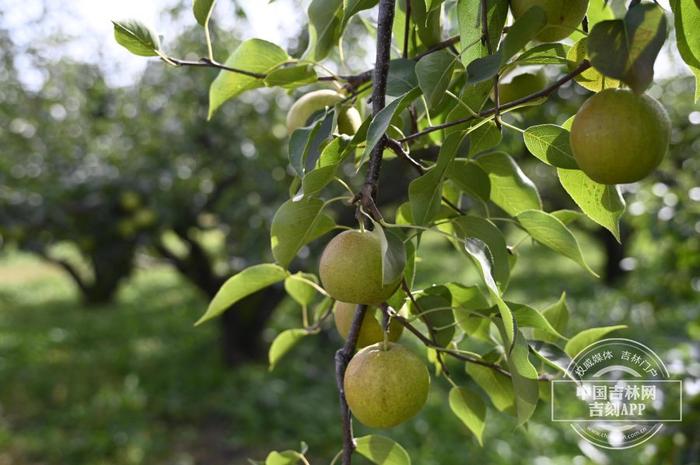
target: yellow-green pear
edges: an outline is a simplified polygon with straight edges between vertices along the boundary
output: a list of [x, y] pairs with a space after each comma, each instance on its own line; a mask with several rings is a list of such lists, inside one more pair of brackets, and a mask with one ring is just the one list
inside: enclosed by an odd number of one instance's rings
[[636, 182], [650, 174], [659, 164], [668, 150], [671, 130], [669, 117], [661, 104], [649, 95], [638, 95], [629, 90], [607, 89], [589, 98], [581, 107], [576, 114], [571, 128], [570, 141], [573, 154], [580, 168], [594, 181], [604, 184], [615, 184]]
[[382, 258], [383, 254], [380, 239], [370, 231], [347, 230], [337, 235], [328, 243], [321, 256], [319, 268], [319, 274], [322, 285], [329, 295], [339, 301], [344, 302], [358, 304], [376, 305], [382, 303], [392, 295], [400, 283], [401, 275], [393, 282], [384, 284], [383, 276]]
[[344, 391], [350, 409], [355, 418], [368, 427], [387, 428], [395, 426], [411, 418], [419, 412], [427, 400], [430, 383], [429, 373], [424, 363], [411, 351], [396, 343], [388, 342], [385, 347], [384, 343], [377, 343], [364, 348], [352, 358], [347, 367], [344, 379]]
[[[315, 113], [326, 108], [332, 107], [346, 99], [346, 96], [333, 90], [327, 89], [320, 89], [305, 94], [294, 103], [287, 114], [287, 126], [289, 135], [297, 129], [306, 126], [309, 119]], [[361, 124], [361, 118], [357, 109], [350, 105], [344, 105], [339, 108], [338, 117], [338, 130], [341, 134], [354, 135]]]

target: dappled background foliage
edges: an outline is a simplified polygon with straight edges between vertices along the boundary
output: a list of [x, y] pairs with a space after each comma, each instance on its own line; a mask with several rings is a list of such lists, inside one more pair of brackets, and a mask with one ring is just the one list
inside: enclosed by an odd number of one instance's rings
[[[261, 352], [280, 330], [299, 324], [297, 308], [277, 290], [248, 303], [249, 309], [265, 316], [261, 321], [232, 323], [255, 337], [221, 358], [221, 333], [213, 326], [191, 327], [225, 277], [251, 264], [270, 260], [268, 229], [274, 209], [289, 197], [284, 112], [292, 100], [283, 92], [257, 91], [221, 108], [213, 120], [204, 124], [211, 71], [181, 72], [153, 63], [133, 86], [118, 88], [107, 85], [102, 67], [65, 59], [42, 63], [47, 78], [39, 89], [24, 84], [13, 60], [14, 48], [9, 31], [0, 31], [0, 141], [0, 238], [0, 463], [63, 464], [245, 463], [248, 457], [263, 459], [271, 445], [296, 449], [299, 438], [310, 444], [312, 463], [333, 456], [340, 440], [332, 359], [340, 340], [333, 330], [305, 340], [271, 374], [259, 359]], [[547, 305], [562, 288], [568, 294], [574, 329], [623, 322], [631, 327], [622, 334], [652, 346], [689, 387], [685, 423], [667, 427], [650, 445], [606, 457], [582, 444], [571, 430], [549, 422], [547, 409], [542, 409], [524, 431], [509, 417], [490, 415], [482, 450], [440, 399], [446, 394], [438, 382], [427, 407], [418, 417], [390, 434], [408, 449], [417, 464], [436, 464], [472, 462], [498, 464], [699, 463], [700, 449], [698, 406], [700, 368], [698, 357], [700, 287], [700, 186], [697, 179], [700, 132], [700, 109], [691, 102], [692, 79], [679, 78], [656, 84], [651, 90], [669, 109], [674, 129], [670, 155], [651, 178], [624, 188], [629, 213], [623, 223], [624, 249], [584, 219], [574, 224], [595, 269], [606, 271], [604, 281], [582, 275], [575, 265], [528, 241], [518, 247], [527, 269], [517, 268], [511, 283], [512, 295], [533, 305]], [[436, 236], [425, 235], [430, 262], [423, 264], [416, 282], [419, 287], [471, 275], [462, 258]], [[520, 139], [509, 135], [505, 145], [540, 188], [549, 210], [574, 206], [544, 166], [531, 160]], [[524, 111], [515, 117], [525, 125], [545, 121], [559, 124], [574, 113], [586, 95], [574, 85], [564, 86], [547, 106]], [[202, 38], [186, 30], [173, 49], [184, 53]], [[298, 263], [314, 267], [316, 249], [305, 250]], [[456, 381], [470, 382], [457, 363], [452, 368]], [[232, 371], [224, 361], [238, 363]], [[506, 233], [519, 240], [516, 229]]]

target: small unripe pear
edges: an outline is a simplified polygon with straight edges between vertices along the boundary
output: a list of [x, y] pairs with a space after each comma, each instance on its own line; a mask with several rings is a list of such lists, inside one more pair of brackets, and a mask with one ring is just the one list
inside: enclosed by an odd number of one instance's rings
[[[360, 329], [356, 345], [359, 349], [384, 340], [384, 332], [382, 327], [376, 317], [377, 307], [369, 307], [364, 316]], [[357, 305], [343, 302], [337, 302], [335, 306], [334, 319], [336, 328], [341, 336], [346, 339], [352, 325]], [[389, 325], [388, 340], [394, 342], [399, 339], [403, 330], [403, 326], [392, 318]]]
[[[307, 93], [295, 102], [290, 109], [287, 116], [287, 126], [289, 135], [297, 129], [306, 126], [309, 119], [315, 113], [326, 108], [332, 107], [347, 98], [342, 94], [330, 89], [322, 89]], [[339, 107], [338, 118], [338, 130], [341, 134], [354, 135], [361, 124], [361, 118], [357, 109], [349, 105]]]
[[369, 427], [386, 428], [395, 426], [409, 419], [418, 413], [426, 402], [429, 390], [430, 376], [425, 364], [409, 350], [396, 343], [378, 343], [364, 348], [353, 357], [347, 367], [344, 379], [344, 391], [350, 409], [357, 420]]
[[348, 230], [337, 235], [328, 243], [320, 259], [319, 274], [322, 285], [329, 295], [339, 301], [357, 304], [377, 305], [383, 302], [391, 296], [397, 288], [400, 282], [400, 274], [395, 281], [387, 284], [383, 284], [382, 253], [380, 239], [374, 234], [367, 231]]
[[588, 0], [511, 0], [511, 8], [513, 15], [516, 19], [523, 15], [529, 9], [536, 6], [544, 10], [547, 20], [546, 26], [537, 34], [537, 39], [544, 42], [550, 42], [562, 40], [570, 35], [578, 28], [586, 13], [588, 5]]
[[638, 95], [629, 90], [607, 89], [590, 97], [579, 109], [571, 126], [570, 143], [574, 157], [582, 171], [595, 181], [604, 184], [616, 184], [636, 182], [650, 174], [659, 164], [668, 150], [671, 131], [670, 120], [663, 106], [655, 99], [646, 95]]

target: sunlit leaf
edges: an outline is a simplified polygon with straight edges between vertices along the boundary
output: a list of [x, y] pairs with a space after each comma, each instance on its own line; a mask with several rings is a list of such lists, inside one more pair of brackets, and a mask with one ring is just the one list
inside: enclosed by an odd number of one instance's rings
[[195, 323], [198, 325], [219, 315], [241, 299], [271, 285], [282, 281], [288, 276], [288, 272], [283, 268], [275, 264], [260, 264], [245, 269], [227, 280], [219, 290], [210, 303], [206, 313]]

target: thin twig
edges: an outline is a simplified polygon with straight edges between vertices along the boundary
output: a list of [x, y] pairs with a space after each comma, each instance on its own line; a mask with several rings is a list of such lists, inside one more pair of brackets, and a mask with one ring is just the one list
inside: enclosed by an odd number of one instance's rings
[[402, 56], [405, 60], [408, 56], [409, 42], [410, 31], [411, 17], [411, 0], [405, 0], [406, 4], [405, 14], [404, 35]]
[[[440, 347], [436, 341], [435, 331], [434, 330], [425, 317], [424, 311], [413, 295], [411, 290], [405, 278], [401, 282], [401, 286], [411, 301], [413, 305], [418, 311], [421, 319], [425, 324], [428, 330], [430, 337], [429, 339], [433, 347]], [[441, 354], [438, 350], [436, 353], [436, 357], [444, 373], [449, 377], [449, 372]]]
[[[590, 61], [584, 60], [578, 67], [558, 80], [553, 84], [542, 90], [507, 103], [500, 106], [500, 111], [507, 110], [543, 97], [547, 97], [563, 85], [567, 83], [591, 67]], [[429, 127], [398, 140], [401, 143], [410, 141], [433, 132], [469, 122], [475, 119], [488, 117], [496, 114], [496, 108], [491, 108], [480, 112], [475, 116], [471, 116]]]
[[[418, 173], [420, 175], [424, 174], [426, 170], [419, 162], [412, 158], [408, 152], [404, 150], [401, 144], [394, 139], [387, 138], [387, 148], [391, 149], [399, 158], [404, 160], [410, 164]], [[442, 196], [442, 201], [451, 208], [460, 214], [465, 214], [465, 212], [458, 206], [444, 196]]]
[[346, 368], [352, 357], [356, 347], [361, 325], [367, 309], [367, 305], [358, 305], [344, 346], [335, 353], [336, 382], [339, 394], [339, 400], [341, 413], [343, 440], [342, 465], [350, 465], [352, 456], [355, 446], [353, 435], [351, 414], [346, 400], [344, 388], [344, 379]]
[[456, 35], [437, 43], [427, 50], [418, 54], [413, 59], [417, 61], [425, 56], [436, 52], [443, 49], [451, 46], [460, 41], [459, 35]]

